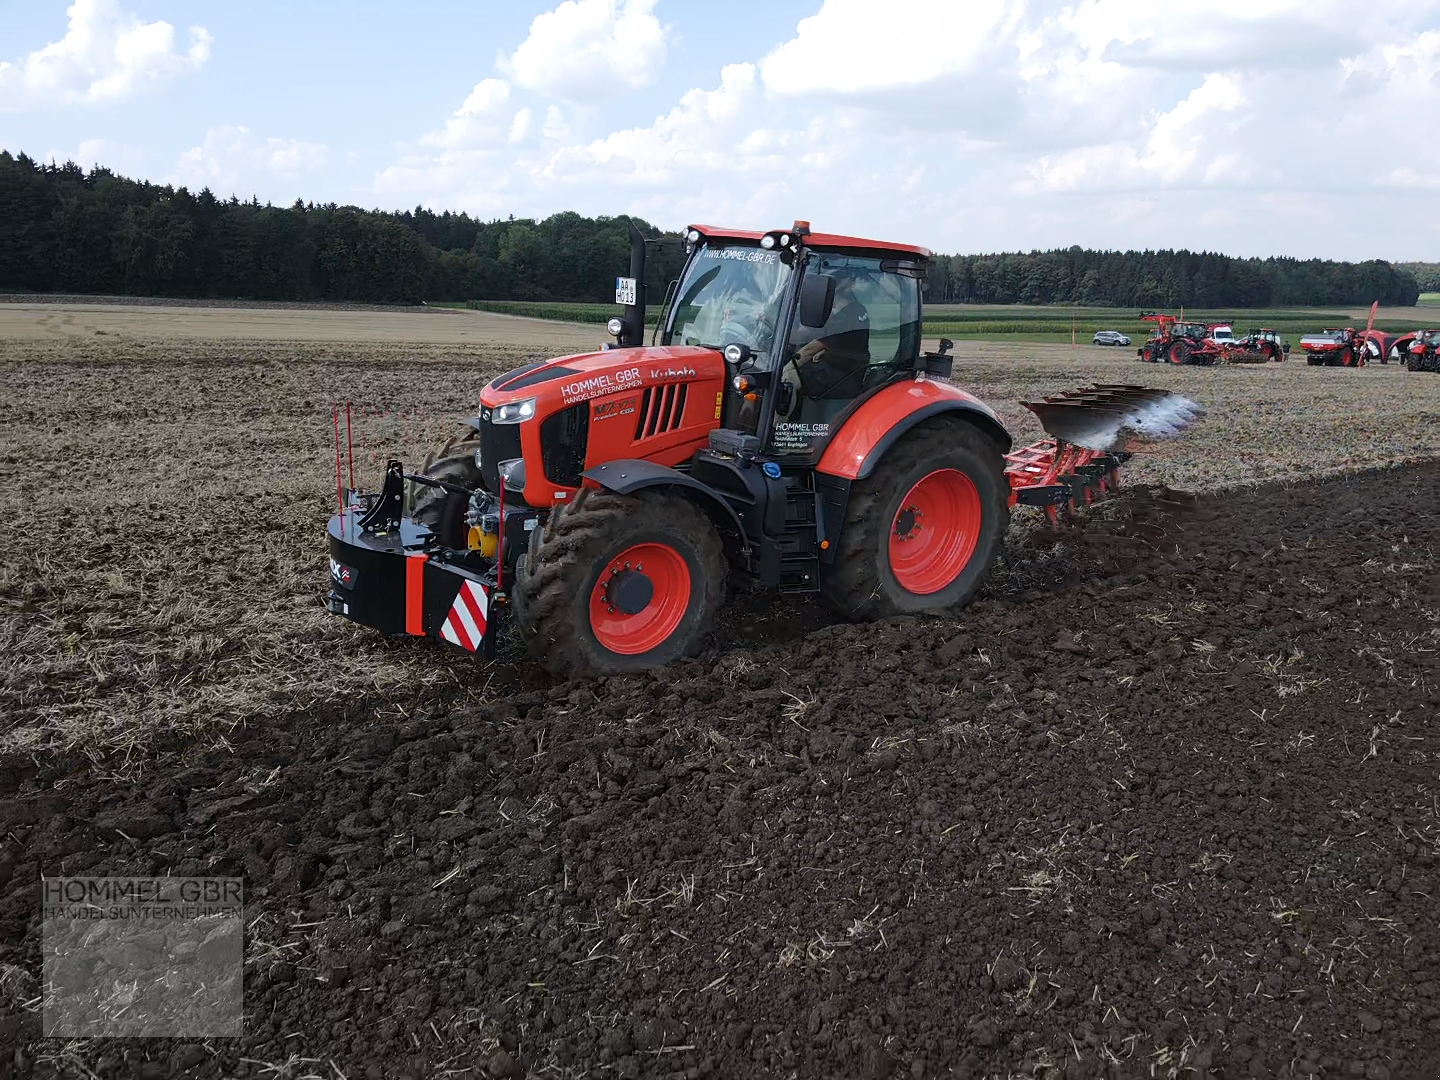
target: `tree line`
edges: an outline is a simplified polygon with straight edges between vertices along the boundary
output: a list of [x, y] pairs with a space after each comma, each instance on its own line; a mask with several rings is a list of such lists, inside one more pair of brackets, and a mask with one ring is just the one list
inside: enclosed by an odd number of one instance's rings
[[[0, 291], [301, 301], [310, 300], [403, 304], [471, 299], [610, 302], [616, 276], [628, 268], [628, 218], [559, 213], [544, 219], [482, 220], [467, 215], [423, 209], [396, 213], [301, 201], [285, 208], [128, 179], [98, 166], [88, 172], [73, 163], [46, 164], [0, 151]], [[1062, 251], [935, 257], [927, 277], [928, 302], [1071, 304], [1142, 307], [1252, 307], [1370, 303], [1413, 305], [1420, 291], [1415, 274], [1381, 261], [1354, 263], [1285, 259], [1242, 259], [1186, 251], [1102, 252], [1074, 248]], [[684, 262], [681, 236], [635, 219], [642, 232], [655, 240], [649, 259], [649, 296], [657, 302]]]
[[1397, 264], [1401, 269], [1409, 272], [1416, 278], [1420, 293], [1431, 293], [1440, 292], [1440, 263], [1432, 262], [1404, 262]]
[[1399, 306], [1415, 305], [1420, 291], [1415, 275], [1380, 259], [1358, 263], [1276, 257], [1243, 259], [1184, 250], [1126, 251], [1095, 251], [1074, 247], [1060, 251], [936, 257], [927, 276], [927, 302], [1058, 304], [1147, 308], [1251, 308], [1381, 304]]

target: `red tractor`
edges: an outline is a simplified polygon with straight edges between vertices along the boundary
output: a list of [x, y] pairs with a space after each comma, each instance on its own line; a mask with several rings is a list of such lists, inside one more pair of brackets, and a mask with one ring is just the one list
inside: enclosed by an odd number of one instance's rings
[[1405, 352], [1407, 370], [1413, 372], [1423, 372], [1440, 373], [1440, 329], [1424, 329], [1416, 332], [1410, 339]]
[[1284, 360], [1290, 351], [1290, 346], [1277, 330], [1265, 328], [1249, 329], [1245, 337], [1237, 340], [1232, 353], [1238, 353], [1238, 358], [1243, 360], [1256, 359], [1262, 362], [1279, 362]]
[[1327, 328], [1319, 334], [1301, 336], [1300, 344], [1309, 366], [1327, 366], [1358, 367], [1378, 360], [1382, 364], [1387, 362], [1392, 342], [1386, 333], [1373, 329], [1378, 306], [1378, 301], [1372, 305], [1367, 325], [1363, 331], [1355, 328]]
[[1209, 324], [1183, 321], [1175, 316], [1156, 312], [1141, 312], [1140, 321], [1155, 323], [1156, 327], [1147, 341], [1137, 350], [1137, 357], [1140, 361], [1207, 366], [1224, 359], [1225, 347], [1214, 340], [1212, 334], [1214, 328], [1222, 326], [1228, 328], [1231, 324]]
[[931, 253], [920, 247], [814, 232], [800, 221], [789, 228], [755, 232], [696, 225], [686, 232], [687, 260], [650, 346], [645, 344], [644, 239], [632, 230], [631, 274], [616, 283], [626, 313], [609, 324], [617, 340], [598, 351], [533, 363], [486, 384], [466, 433], [416, 475], [390, 460], [379, 492], [340, 491], [341, 511], [329, 521], [330, 611], [389, 634], [425, 636], [491, 656], [502, 621], [512, 617], [531, 648], [556, 673], [570, 676], [642, 670], [700, 650], [725, 595], [727, 578], [780, 593], [819, 593], [848, 618], [864, 619], [955, 609], [973, 596], [989, 572], [1015, 504], [1042, 506], [1053, 516], [1111, 492], [1131, 436], [1174, 436], [1194, 419], [1199, 407], [1169, 392], [1128, 386], [1101, 386], [1026, 403], [1052, 437], [1010, 454], [1012, 440], [991, 409], [951, 381], [950, 341], [931, 354], [921, 352], [921, 285]]

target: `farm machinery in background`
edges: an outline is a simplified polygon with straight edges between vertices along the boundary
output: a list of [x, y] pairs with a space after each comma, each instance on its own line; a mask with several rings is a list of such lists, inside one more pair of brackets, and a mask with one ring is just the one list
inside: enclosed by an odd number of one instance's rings
[[1137, 358], [1146, 362], [1212, 366], [1217, 364], [1258, 363], [1283, 360], [1290, 348], [1276, 331], [1265, 329], [1251, 330], [1245, 338], [1235, 338], [1232, 322], [1212, 323], [1188, 322], [1177, 316], [1153, 312], [1142, 312], [1139, 319], [1156, 325], [1150, 337], [1137, 351]]
[[1300, 344], [1309, 366], [1321, 366], [1359, 367], [1377, 361], [1383, 364], [1387, 362], [1397, 344], [1394, 337], [1373, 328], [1379, 304], [1377, 300], [1371, 307], [1366, 326], [1362, 331], [1353, 327], [1341, 328], [1327, 328], [1319, 334], [1301, 336]]
[[1199, 406], [1170, 392], [1127, 385], [1099, 385], [1026, 403], [1049, 437], [1017, 451], [994, 411], [952, 381], [951, 341], [921, 353], [921, 286], [931, 253], [920, 247], [813, 232], [804, 221], [760, 233], [695, 225], [684, 234], [688, 257], [650, 344], [645, 344], [645, 239], [632, 227], [631, 275], [617, 280], [616, 301], [625, 311], [607, 327], [616, 340], [594, 352], [531, 363], [489, 381], [463, 434], [414, 474], [390, 459], [378, 492], [340, 486], [340, 433], [336, 433], [339, 512], [329, 520], [329, 611], [391, 635], [429, 637], [488, 657], [507, 619], [553, 672], [570, 677], [646, 669], [700, 650], [730, 582], [787, 594], [818, 594], [853, 620], [952, 610], [970, 600], [987, 576], [1015, 505], [1041, 507], [1054, 519], [1111, 493], [1136, 440], [1176, 436], [1197, 417]]
[[1236, 348], [1243, 355], [1257, 357], [1257, 362], [1282, 361], [1288, 356], [1291, 346], [1277, 330], [1267, 328], [1249, 329], [1246, 336], [1236, 341]]
[[1405, 350], [1405, 364], [1408, 371], [1440, 373], [1440, 329], [1426, 329], [1418, 331], [1409, 337]]

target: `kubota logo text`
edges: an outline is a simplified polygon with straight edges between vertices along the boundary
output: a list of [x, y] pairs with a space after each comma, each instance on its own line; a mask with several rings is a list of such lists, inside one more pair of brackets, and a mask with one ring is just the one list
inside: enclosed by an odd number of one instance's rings
[[664, 369], [652, 369], [649, 373], [650, 380], [667, 380], [693, 378], [697, 376], [696, 370], [688, 367], [678, 369], [673, 367]]

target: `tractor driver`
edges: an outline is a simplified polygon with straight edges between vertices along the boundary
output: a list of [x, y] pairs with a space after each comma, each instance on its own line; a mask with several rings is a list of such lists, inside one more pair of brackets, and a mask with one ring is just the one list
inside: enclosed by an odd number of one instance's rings
[[856, 295], [855, 280], [851, 273], [837, 273], [832, 313], [817, 337], [800, 347], [796, 355], [795, 365], [804, 393], [813, 398], [852, 398], [860, 393], [869, 361], [870, 320], [868, 311]]

